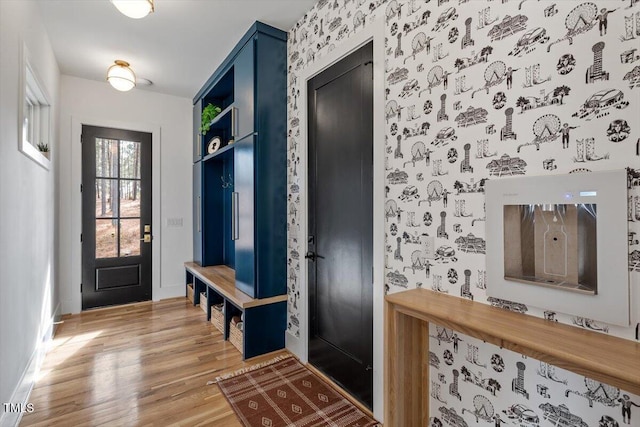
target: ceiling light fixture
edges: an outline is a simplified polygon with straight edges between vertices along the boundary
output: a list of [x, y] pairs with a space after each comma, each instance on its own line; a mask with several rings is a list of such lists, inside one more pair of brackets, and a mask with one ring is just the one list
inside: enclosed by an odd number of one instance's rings
[[121, 91], [128, 91], [135, 87], [136, 83], [136, 76], [129, 66], [128, 62], [120, 60], [115, 60], [115, 64], [109, 67], [107, 74], [107, 80], [114, 89]]
[[131, 18], [136, 19], [144, 18], [146, 16], [150, 13], [154, 12], [154, 0], [110, 0], [119, 11], [123, 14]]

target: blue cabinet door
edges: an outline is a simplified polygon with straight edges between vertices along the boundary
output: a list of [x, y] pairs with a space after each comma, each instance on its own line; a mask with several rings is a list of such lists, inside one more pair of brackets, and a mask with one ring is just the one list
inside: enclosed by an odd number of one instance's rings
[[255, 280], [254, 213], [255, 209], [254, 202], [254, 163], [255, 137], [252, 135], [235, 142], [234, 153], [234, 199], [232, 208], [234, 217], [233, 223], [235, 246], [235, 259], [236, 287], [245, 293], [255, 298]]
[[254, 104], [255, 96], [254, 89], [255, 85], [254, 62], [256, 37], [248, 41], [239, 53], [234, 62], [235, 97], [234, 104], [236, 111], [234, 127], [234, 135], [236, 140], [242, 139], [255, 131]]
[[202, 162], [196, 162], [193, 166], [193, 258], [196, 263], [202, 266], [202, 194], [201, 190], [202, 188]]
[[202, 100], [200, 100], [193, 106], [193, 161], [194, 163], [200, 160], [202, 155], [202, 138], [200, 130], [201, 120], [202, 104]]
[[286, 176], [287, 158], [287, 109], [286, 105], [287, 93], [286, 67], [287, 63], [286, 41], [261, 33], [257, 35], [256, 50], [256, 75], [255, 84], [256, 102], [255, 106], [256, 116], [255, 185], [255, 197], [256, 209], [255, 213], [256, 288], [257, 297], [264, 298], [286, 293], [287, 244], [287, 180]]

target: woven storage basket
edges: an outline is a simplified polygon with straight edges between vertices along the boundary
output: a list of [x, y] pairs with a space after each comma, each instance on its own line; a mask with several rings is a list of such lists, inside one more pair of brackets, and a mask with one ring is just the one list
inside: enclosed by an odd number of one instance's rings
[[242, 354], [243, 352], [243, 332], [234, 325], [230, 323], [229, 330], [229, 340]]
[[211, 322], [223, 335], [224, 333], [224, 314], [223, 312], [216, 309], [215, 306], [212, 306], [211, 311]]
[[194, 284], [190, 283], [188, 284], [187, 285], [187, 297], [189, 301], [193, 304], [194, 300], [194, 292], [193, 285]]
[[207, 311], [207, 297], [206, 292], [202, 292], [201, 294], [200, 292], [200, 300], [199, 304], [201, 309], [206, 313]]

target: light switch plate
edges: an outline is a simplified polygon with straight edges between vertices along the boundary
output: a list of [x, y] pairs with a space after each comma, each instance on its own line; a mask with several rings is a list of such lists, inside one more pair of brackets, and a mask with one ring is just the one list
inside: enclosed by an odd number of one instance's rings
[[183, 227], [183, 218], [167, 218], [167, 227]]

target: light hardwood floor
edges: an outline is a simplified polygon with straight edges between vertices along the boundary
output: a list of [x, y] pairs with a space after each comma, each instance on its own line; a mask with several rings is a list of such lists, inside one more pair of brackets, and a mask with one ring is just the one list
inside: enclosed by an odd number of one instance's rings
[[115, 308], [102, 309], [65, 317], [57, 332], [51, 348], [44, 361], [43, 367], [29, 400], [36, 410], [22, 418], [21, 426], [169, 426], [241, 426], [229, 405], [217, 386], [205, 384], [221, 374], [262, 362], [286, 353], [282, 351], [262, 356], [243, 362], [240, 353], [209, 323], [200, 308], [191, 306], [184, 297], [156, 302], [139, 303]]

